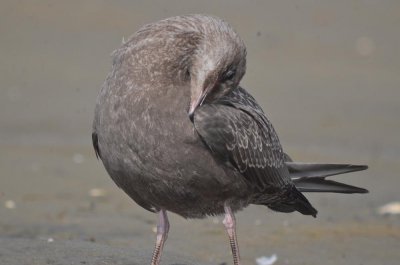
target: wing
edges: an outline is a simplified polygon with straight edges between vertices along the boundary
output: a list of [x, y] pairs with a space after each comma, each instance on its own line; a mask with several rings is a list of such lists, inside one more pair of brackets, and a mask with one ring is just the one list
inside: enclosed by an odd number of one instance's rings
[[271, 124], [264, 114], [262, 110], [253, 98], [243, 88], [238, 88], [214, 104], [206, 104], [198, 108], [195, 113], [194, 122], [195, 128], [202, 139], [212, 152], [220, 159], [231, 164], [234, 167], [251, 183], [260, 191], [264, 191], [270, 189], [275, 190], [292, 184], [285, 162], [284, 154], [277, 135]]
[[92, 133], [92, 141], [93, 147], [95, 151], [96, 157], [98, 159], [100, 158], [101, 160], [101, 155], [98, 143], [98, 137], [97, 133], [93, 132]]

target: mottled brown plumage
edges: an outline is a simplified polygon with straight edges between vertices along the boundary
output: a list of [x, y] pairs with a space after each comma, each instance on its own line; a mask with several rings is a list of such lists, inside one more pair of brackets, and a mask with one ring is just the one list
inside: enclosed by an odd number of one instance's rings
[[[275, 130], [254, 98], [238, 85], [246, 69], [246, 50], [243, 42], [231, 27], [221, 19], [203, 15], [190, 15], [169, 18], [143, 27], [137, 32], [113, 54], [113, 66], [99, 94], [96, 105], [92, 139], [96, 153], [101, 159], [106, 169], [116, 184], [141, 206], [150, 211], [161, 213], [156, 248], [151, 264], [158, 264], [169, 226], [166, 211], [174, 212], [186, 218], [198, 218], [225, 213], [224, 223], [230, 237], [235, 264], [239, 264], [233, 213], [251, 204], [261, 204], [282, 212], [298, 211], [304, 214], [315, 216], [317, 212], [295, 186], [299, 185], [304, 190], [310, 191], [318, 183], [319, 191], [360, 192], [366, 191], [349, 186], [341, 186], [334, 190], [324, 178], [329, 175], [323, 170], [325, 166], [309, 167], [289, 161], [282, 148]], [[336, 165], [331, 175], [363, 169], [349, 167], [342, 171], [343, 165]], [[300, 177], [291, 178], [289, 174], [303, 172]], [[313, 179], [307, 178], [310, 173]]]

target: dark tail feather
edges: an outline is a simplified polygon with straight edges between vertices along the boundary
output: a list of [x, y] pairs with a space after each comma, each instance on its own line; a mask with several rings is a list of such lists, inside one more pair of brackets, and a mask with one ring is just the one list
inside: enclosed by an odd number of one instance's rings
[[301, 178], [293, 181], [297, 189], [301, 192], [321, 192], [344, 193], [349, 193], [347, 194], [356, 193], [368, 193], [368, 190], [358, 187], [349, 185], [335, 181], [327, 180], [324, 178]]
[[317, 212], [317, 211], [311, 204], [307, 199], [297, 188], [293, 187], [288, 193], [288, 196], [287, 200], [272, 204], [267, 205], [270, 209], [281, 212], [290, 212], [297, 211], [305, 215], [311, 215], [316, 218]]
[[364, 170], [369, 167], [362, 165], [338, 164], [315, 164], [309, 163], [285, 162], [289, 170], [290, 176], [298, 190], [302, 192], [323, 192], [346, 193], [368, 193], [368, 190], [361, 188], [330, 180], [326, 180], [325, 178], [330, 176]]
[[310, 177], [325, 177], [357, 171], [366, 170], [369, 166], [362, 165], [340, 164], [318, 164], [308, 163], [290, 162], [286, 162], [287, 167], [288, 167], [291, 178]]

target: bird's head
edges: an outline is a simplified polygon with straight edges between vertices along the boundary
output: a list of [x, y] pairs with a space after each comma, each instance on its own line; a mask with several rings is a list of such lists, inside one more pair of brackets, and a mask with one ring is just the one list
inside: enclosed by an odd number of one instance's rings
[[211, 103], [216, 100], [225, 95], [238, 86], [240, 81], [245, 73], [246, 67], [246, 51], [244, 43], [230, 25], [219, 19], [210, 17], [206, 23], [202, 24], [201, 35], [196, 49], [192, 56], [191, 63], [187, 73], [190, 78], [190, 101], [188, 115], [192, 120], [196, 108], [205, 103]]
[[[151, 24], [145, 25], [138, 31], [119, 49], [115, 53], [114, 62], [129, 64], [123, 69], [130, 69], [122, 73], [136, 76], [129, 76], [129, 80], [134, 79], [138, 87], [156, 88], [159, 94], [162, 90], [157, 89], [163, 84], [162, 88], [171, 87], [179, 87], [189, 88], [186, 95], [190, 94], [188, 113], [191, 120], [197, 107], [205, 103], [211, 103], [225, 95], [238, 86], [240, 81], [245, 73], [246, 65], [246, 51], [244, 43], [230, 25], [221, 19], [212, 16], [195, 14], [168, 18]], [[170, 82], [173, 86], [167, 86]]]

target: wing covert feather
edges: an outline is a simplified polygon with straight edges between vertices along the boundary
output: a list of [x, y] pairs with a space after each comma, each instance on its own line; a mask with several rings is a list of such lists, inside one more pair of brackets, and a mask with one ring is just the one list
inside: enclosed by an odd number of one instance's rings
[[[278, 138], [272, 126], [267, 119], [258, 105], [254, 100], [255, 105], [249, 104], [242, 104], [237, 100], [229, 100], [224, 98], [215, 104], [205, 104], [197, 109], [194, 118], [194, 124], [197, 131], [205, 143], [216, 156], [230, 163], [259, 190], [263, 190], [285, 186], [291, 183], [287, 169], [284, 163], [284, 155]], [[228, 101], [230, 105], [224, 104]], [[260, 118], [261, 114], [265, 119]]]

